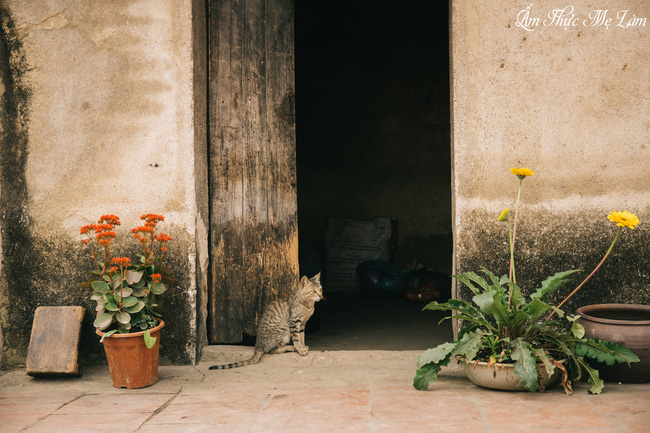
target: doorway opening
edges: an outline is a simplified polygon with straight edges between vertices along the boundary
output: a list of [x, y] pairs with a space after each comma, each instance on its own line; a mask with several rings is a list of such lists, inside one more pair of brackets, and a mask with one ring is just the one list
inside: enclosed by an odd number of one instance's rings
[[[394, 263], [405, 270], [420, 266], [450, 276], [452, 264], [449, 45], [449, 11], [447, 2], [371, 0], [340, 3], [328, 2], [295, 2], [296, 136], [300, 273], [311, 276], [327, 267], [324, 239], [329, 219], [344, 218], [365, 221], [381, 217], [396, 217], [398, 226]], [[451, 337], [451, 322], [436, 326], [442, 316], [420, 310], [424, 304], [403, 299], [381, 300], [363, 296], [356, 290], [340, 290], [324, 280], [325, 300], [318, 305], [310, 327], [319, 329], [310, 336], [310, 348], [325, 350], [377, 349], [396, 350], [423, 349]]]

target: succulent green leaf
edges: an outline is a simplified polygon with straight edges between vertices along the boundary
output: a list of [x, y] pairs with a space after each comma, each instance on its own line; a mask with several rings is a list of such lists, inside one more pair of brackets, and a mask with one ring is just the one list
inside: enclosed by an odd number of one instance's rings
[[141, 278], [138, 282], [131, 285], [132, 288], [135, 289], [139, 289], [144, 287], [146, 283], [145, 279], [143, 278]]
[[113, 291], [121, 287], [122, 281], [120, 277], [117, 278], [112, 281], [112, 285]]
[[110, 336], [117, 332], [118, 330], [115, 329], [107, 332], [102, 335], [100, 339], [100, 343], [102, 343], [105, 338]]
[[106, 328], [112, 323], [113, 319], [113, 314], [105, 312], [103, 313], [98, 315], [95, 320], [93, 324], [98, 329], [102, 330]]
[[91, 300], [100, 301], [104, 299], [103, 294], [95, 292], [91, 295]]
[[119, 326], [118, 331], [122, 334], [129, 333], [131, 326], [130, 322], [126, 322], [128, 323], [120, 323]]
[[139, 301], [136, 297], [130, 296], [128, 297], [124, 297], [122, 303], [122, 307], [124, 308], [128, 308], [133, 306], [137, 304]]
[[162, 294], [166, 291], [167, 287], [168, 286], [162, 283], [157, 283], [153, 285], [152, 290], [154, 294], [158, 295]]
[[144, 340], [146, 347], [150, 349], [154, 347], [155, 343], [156, 343], [157, 337], [152, 337], [150, 334], [150, 329], [149, 331], [148, 329], [144, 331]]
[[144, 272], [143, 270], [140, 271], [126, 270], [125, 275], [126, 280], [129, 285], [131, 285], [139, 282], [142, 278], [142, 276]]
[[124, 298], [126, 298], [132, 295], [133, 291], [133, 289], [132, 288], [127, 286], [128, 287], [123, 287], [121, 291], [123, 299]]
[[144, 302], [138, 300], [136, 304], [132, 306], [126, 308], [125, 311], [132, 314], [140, 312], [145, 306]]
[[511, 342], [512, 353], [511, 356], [514, 361], [514, 370], [524, 387], [529, 391], [533, 392], [537, 390], [538, 384], [538, 371], [536, 365], [537, 358], [531, 353], [531, 347], [529, 343], [519, 338]]
[[105, 306], [105, 309], [109, 311], [117, 311], [119, 310], [119, 306], [113, 301], [112, 302], [108, 302]]
[[146, 295], [145, 290], [146, 292], [147, 288], [143, 286], [139, 287], [133, 287], [132, 297], [133, 296], [140, 298], [144, 297]]
[[98, 301], [95, 310], [98, 312], [104, 310], [106, 305], [106, 302], [102, 301]]
[[97, 292], [101, 293], [105, 293], [110, 291], [109, 285], [104, 281], [97, 280], [97, 281], [92, 282], [91, 287]]
[[131, 318], [130, 314], [126, 312], [121, 312], [116, 315], [116, 320], [123, 325], [129, 323]]
[[567, 277], [572, 274], [581, 270], [568, 270], [570, 271], [559, 272], [543, 281], [541, 288], [537, 289], [537, 291], [531, 295], [531, 299], [540, 299], [546, 301], [550, 295], [565, 284], [570, 281]]
[[104, 275], [103, 278], [105, 281], [110, 282], [111, 280], [111, 279], [108, 275]]

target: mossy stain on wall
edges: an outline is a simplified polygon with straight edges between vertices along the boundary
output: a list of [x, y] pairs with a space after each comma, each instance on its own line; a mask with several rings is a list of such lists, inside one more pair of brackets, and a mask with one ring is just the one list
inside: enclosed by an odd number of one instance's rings
[[22, 44], [19, 38], [11, 15], [4, 5], [0, 3], [0, 75], [4, 92], [0, 98], [0, 123], [2, 127], [0, 149], [0, 224], [3, 260], [1, 269], [2, 275], [0, 282], [0, 316], [7, 346], [11, 348], [7, 354], [7, 362], [12, 362], [16, 354], [25, 354], [30, 328], [24, 324], [32, 322], [36, 289], [31, 283], [28, 276], [38, 265], [34, 248], [29, 219], [26, 213], [28, 194], [25, 171], [28, 154], [28, 136], [30, 89], [23, 80], [28, 67], [23, 52]]
[[[554, 303], [558, 303], [580, 283], [600, 263], [619, 229], [606, 218], [606, 213], [533, 211], [528, 210], [519, 217], [515, 252], [516, 274], [517, 283], [527, 295], [540, 287], [542, 281], [555, 273], [573, 269], [582, 270], [572, 277], [572, 281], [555, 293]], [[627, 303], [650, 304], [650, 255], [646, 249], [650, 241], [650, 231], [640, 226], [635, 230], [624, 229], [619, 240], [605, 263], [580, 291], [562, 307], [570, 315], [581, 305], [605, 303]], [[508, 229], [506, 223], [496, 222], [496, 216], [481, 210], [474, 210], [467, 214], [462, 225], [467, 228], [458, 235], [456, 272], [477, 271], [484, 267], [499, 275], [507, 274], [509, 269]], [[457, 296], [465, 299], [470, 298], [471, 292], [457, 284]]]

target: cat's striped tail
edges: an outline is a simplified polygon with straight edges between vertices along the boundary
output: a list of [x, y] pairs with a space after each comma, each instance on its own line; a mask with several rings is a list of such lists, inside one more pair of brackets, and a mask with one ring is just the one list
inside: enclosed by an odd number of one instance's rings
[[214, 365], [209, 367], [210, 370], [221, 369], [227, 369], [241, 367], [249, 365], [258, 363], [264, 354], [263, 350], [256, 348], [252, 358], [246, 360], [228, 364]]

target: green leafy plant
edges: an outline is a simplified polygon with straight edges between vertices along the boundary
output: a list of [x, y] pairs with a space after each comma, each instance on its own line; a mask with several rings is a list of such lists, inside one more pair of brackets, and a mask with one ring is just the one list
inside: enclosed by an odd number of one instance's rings
[[146, 214], [141, 217], [145, 224], [131, 230], [135, 239], [139, 241], [143, 254], [138, 255], [140, 263], [132, 265], [130, 257], [112, 257], [111, 248], [116, 235], [113, 228], [122, 224], [117, 215], [103, 215], [96, 224], [91, 224], [81, 227], [80, 233], [86, 237], [81, 243], [87, 246], [94, 263], [94, 269], [90, 272], [93, 278], [89, 281], [80, 284], [80, 287], [92, 289], [91, 299], [96, 301], [96, 318], [93, 325], [98, 329], [105, 332], [100, 341], [116, 332], [125, 333], [143, 331], [145, 343], [150, 349], [154, 346], [156, 338], [151, 336], [149, 330], [156, 326], [161, 315], [162, 297], [169, 287], [177, 282], [173, 271], [162, 263], [167, 250], [166, 243], [172, 239], [169, 235], [157, 232], [157, 224], [165, 219], [163, 215]]
[[[561, 383], [568, 395], [572, 393], [571, 381], [577, 381], [585, 376], [591, 385], [589, 392], [597, 394], [602, 392], [604, 384], [597, 371], [587, 362], [586, 357], [611, 365], [617, 362], [636, 362], [640, 359], [627, 348], [611, 342], [586, 338], [584, 328], [575, 320], [580, 316], [566, 317], [561, 309], [549, 303], [551, 295], [570, 281], [569, 276], [580, 271], [572, 270], [557, 273], [548, 278], [529, 296], [525, 296], [516, 283], [514, 253], [517, 219], [522, 180], [534, 174], [532, 170], [512, 168], [512, 172], [520, 179], [514, 228], [510, 227], [507, 208], [497, 219], [508, 223], [510, 254], [510, 274], [498, 277], [485, 268], [480, 271], [484, 276], [469, 272], [453, 276], [473, 292], [472, 302], [456, 299], [440, 304], [433, 302], [425, 306], [423, 310], [451, 311], [452, 315], [444, 319], [457, 318], [462, 324], [457, 339], [427, 350], [419, 357], [413, 387], [422, 390], [427, 389], [431, 382], [435, 381], [440, 370], [455, 358], [467, 363], [486, 362], [490, 365], [501, 363], [514, 364], [514, 370], [526, 390], [533, 391], [543, 391], [539, 381], [537, 363], [542, 363], [549, 377], [557, 369], [562, 370]], [[612, 212], [608, 218], [620, 227], [616, 236], [604, 258], [596, 268], [559, 306], [584, 285], [610, 254], [624, 227], [633, 229], [640, 223], [636, 215], [626, 212]], [[552, 315], [556, 315], [561, 320], [553, 320]]]

